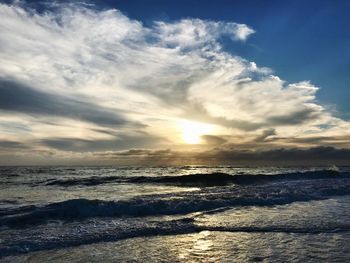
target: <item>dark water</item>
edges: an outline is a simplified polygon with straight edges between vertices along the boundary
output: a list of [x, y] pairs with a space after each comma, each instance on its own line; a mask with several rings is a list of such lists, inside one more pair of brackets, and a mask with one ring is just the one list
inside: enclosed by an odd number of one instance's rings
[[7, 262], [348, 262], [350, 258], [350, 169], [345, 167], [337, 169], [313, 168], [276, 168], [188, 167], [143, 168], [139, 167], [112, 168], [108, 167], [0, 167], [0, 261]]

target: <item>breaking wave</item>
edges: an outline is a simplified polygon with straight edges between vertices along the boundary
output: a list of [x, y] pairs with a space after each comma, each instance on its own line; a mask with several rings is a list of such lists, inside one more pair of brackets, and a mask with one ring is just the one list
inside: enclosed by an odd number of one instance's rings
[[330, 196], [350, 194], [350, 179], [343, 179], [341, 180], [320, 180], [316, 183], [313, 181], [306, 181], [301, 184], [299, 181], [293, 183], [283, 184], [267, 184], [237, 187], [233, 187], [229, 186], [217, 188], [203, 188], [202, 190], [189, 193], [147, 195], [127, 200], [119, 201], [112, 201], [81, 199], [73, 199], [41, 206], [28, 206], [16, 208], [5, 208], [0, 211], [0, 225], [16, 228], [21, 228], [41, 224], [51, 220], [74, 221], [95, 217], [134, 217], [160, 215], [168, 215], [185, 214], [227, 207], [255, 205], [256, 206], [267, 206], [285, 204], [291, 203], [297, 201], [319, 200], [328, 198]]
[[344, 178], [350, 178], [350, 172], [340, 172], [333, 170], [318, 170], [316, 171], [299, 172], [279, 174], [259, 174], [255, 175], [249, 174], [240, 174], [232, 175], [225, 173], [216, 172], [212, 173], [169, 176], [137, 176], [133, 177], [121, 176], [94, 176], [86, 178], [60, 179], [51, 179], [40, 183], [37, 185], [60, 186], [66, 187], [79, 185], [88, 186], [93, 186], [102, 184], [113, 183], [151, 184], [160, 184], [182, 186], [189, 186], [191, 187], [196, 186], [200, 187], [211, 186], [220, 186], [232, 184], [236, 184], [240, 185], [266, 183], [278, 181], [289, 181], [304, 180]]

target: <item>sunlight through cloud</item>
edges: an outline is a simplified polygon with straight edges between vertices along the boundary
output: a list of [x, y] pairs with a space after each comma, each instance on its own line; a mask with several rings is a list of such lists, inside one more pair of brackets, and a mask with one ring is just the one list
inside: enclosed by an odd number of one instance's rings
[[182, 131], [182, 137], [184, 142], [188, 144], [200, 144], [202, 143], [201, 136], [209, 134], [214, 131], [213, 130], [213, 126], [208, 124], [197, 122], [185, 120], [184, 120], [180, 122], [180, 124]]

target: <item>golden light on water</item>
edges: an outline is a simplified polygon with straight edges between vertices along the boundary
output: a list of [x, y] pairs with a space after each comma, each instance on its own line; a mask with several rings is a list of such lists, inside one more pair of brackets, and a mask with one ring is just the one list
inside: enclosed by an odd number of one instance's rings
[[188, 262], [196, 262], [205, 260], [205, 262], [218, 262], [219, 259], [216, 254], [214, 250], [215, 248], [210, 231], [202, 231], [199, 233], [197, 233], [186, 236], [185, 240], [180, 240], [186, 244], [179, 252], [178, 256], [181, 261]]
[[180, 122], [180, 124], [182, 132], [182, 138], [185, 143], [190, 144], [198, 144], [202, 143], [202, 141], [201, 136], [204, 135], [209, 134], [213, 132], [213, 128], [212, 125], [207, 124], [203, 123], [185, 120], [184, 120]]

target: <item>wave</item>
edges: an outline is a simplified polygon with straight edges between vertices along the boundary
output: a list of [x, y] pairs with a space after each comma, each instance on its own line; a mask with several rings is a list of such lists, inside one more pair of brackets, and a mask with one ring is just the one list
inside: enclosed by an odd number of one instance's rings
[[[193, 217], [186, 217], [186, 218], [155, 222], [147, 221], [143, 221], [121, 220], [117, 222], [113, 221], [87, 222], [83, 225], [70, 224], [66, 225], [64, 229], [51, 229], [48, 234], [46, 229], [33, 230], [27, 232], [27, 237], [20, 234], [11, 237], [6, 246], [0, 244], [0, 258], [36, 251], [78, 246], [102, 242], [108, 242], [131, 238], [186, 234], [197, 233], [204, 231], [229, 232], [262, 233], [282, 233], [289, 234], [293, 233], [312, 234], [333, 233], [350, 232], [350, 224], [340, 225], [333, 227], [322, 226], [316, 227], [298, 227], [282, 226], [278, 227], [272, 226], [253, 226], [241, 227], [237, 226], [233, 227], [225, 226], [202, 226], [197, 224]], [[32, 238], [31, 232], [36, 234], [36, 238]]]
[[20, 236], [12, 236], [10, 240], [3, 245], [0, 242], [0, 259], [4, 257], [17, 255], [35, 251], [63, 248], [102, 242], [108, 242], [137, 237], [147, 237], [159, 235], [187, 234], [201, 231], [200, 227], [196, 226], [191, 218], [182, 219], [155, 223], [147, 222], [149, 223], [122, 220], [109, 224], [106, 222], [101, 222], [97, 227], [95, 222], [86, 222], [83, 226], [74, 224], [66, 225], [64, 229], [52, 230], [48, 233], [47, 233], [46, 229], [35, 230], [31, 229], [29, 232], [33, 231], [36, 234], [33, 240], [32, 235], [27, 233], [28, 236], [18, 235]]
[[350, 195], [350, 180], [345, 179], [340, 182], [330, 182], [329, 180], [319, 181], [315, 184], [314, 182], [296, 182], [287, 184], [265, 185], [255, 185], [240, 187], [205, 188], [201, 190], [188, 193], [182, 192], [169, 194], [149, 195], [122, 201], [112, 201], [81, 199], [75, 199], [49, 204], [42, 206], [30, 206], [8, 209], [2, 209], [0, 215], [0, 225], [15, 228], [23, 228], [44, 223], [51, 220], [73, 221], [77, 221], [95, 217], [139, 217], [159, 215], [168, 215], [185, 214], [196, 212], [206, 211], [220, 208], [238, 206], [266, 206], [286, 204], [298, 201], [321, 200], [337, 195]]
[[242, 185], [251, 184], [265, 183], [279, 181], [313, 180], [318, 179], [339, 179], [350, 178], [350, 172], [340, 172], [333, 170], [318, 170], [314, 171], [274, 174], [258, 174], [254, 175], [250, 174], [239, 174], [233, 175], [225, 173], [216, 172], [203, 174], [204, 173], [186, 175], [164, 176], [137, 176], [133, 177], [121, 176], [94, 176], [86, 178], [58, 179], [51, 179], [35, 185], [60, 186], [66, 187], [79, 185], [88, 186], [94, 186], [102, 184], [113, 183], [151, 184], [159, 184], [181, 186], [189, 186], [191, 187], [196, 186], [200, 187], [213, 186], [220, 186], [234, 184]]
[[317, 171], [299, 172], [291, 173], [277, 174], [273, 175], [269, 174], [259, 174], [255, 175], [249, 174], [240, 174], [232, 175], [224, 173], [195, 174], [177, 176], [167, 176], [151, 178], [149, 177], [138, 178], [132, 182], [145, 182], [160, 183], [180, 185], [186, 185], [195, 186], [199, 185], [210, 186], [217, 186], [231, 184], [251, 184], [268, 182], [286, 180], [304, 180], [323, 179], [346, 178], [350, 178], [350, 173], [340, 173], [336, 171], [328, 170], [321, 170]]
[[40, 182], [35, 185], [41, 185], [43, 184], [49, 186], [53, 186], [55, 185], [60, 186], [74, 186], [78, 185], [89, 186], [94, 186], [102, 184], [111, 183], [109, 182], [118, 183], [127, 183], [129, 178], [128, 177], [116, 176], [91, 176], [93, 177], [83, 178], [63, 179], [50, 179], [43, 182]]

